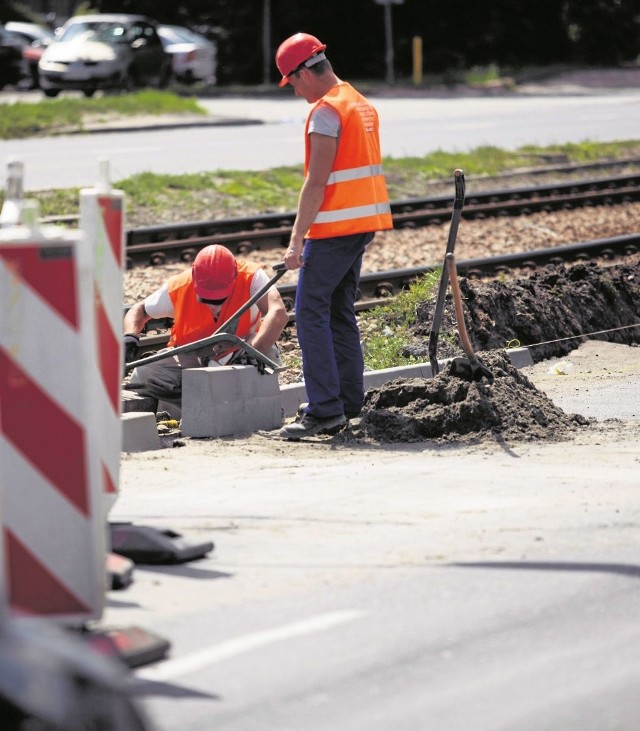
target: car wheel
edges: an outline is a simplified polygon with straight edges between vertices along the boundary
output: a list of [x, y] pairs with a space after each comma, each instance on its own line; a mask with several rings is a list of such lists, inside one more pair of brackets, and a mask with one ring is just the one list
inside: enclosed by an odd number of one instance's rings
[[85, 97], [89, 98], [93, 97], [96, 92], [96, 88], [89, 88], [83, 90], [83, 93]]
[[162, 68], [160, 74], [158, 78], [158, 89], [164, 89], [168, 87], [172, 77], [172, 68], [170, 63], [166, 63]]
[[31, 81], [32, 85], [32, 88], [37, 89], [41, 88], [40, 85], [40, 78], [38, 66], [37, 64], [30, 64], [28, 68], [28, 77]]
[[58, 96], [60, 92], [60, 89], [45, 89], [43, 94], [47, 97], [53, 98]]
[[134, 92], [137, 86], [136, 80], [133, 69], [129, 68], [123, 75], [121, 82], [121, 90], [125, 92]]

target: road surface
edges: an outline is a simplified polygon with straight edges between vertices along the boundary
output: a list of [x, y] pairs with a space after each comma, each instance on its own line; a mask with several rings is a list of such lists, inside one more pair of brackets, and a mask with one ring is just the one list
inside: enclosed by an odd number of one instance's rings
[[[567, 411], [589, 409], [600, 425], [565, 443], [495, 444], [453, 449], [414, 444], [346, 448], [329, 444], [286, 443], [264, 435], [228, 440], [190, 440], [186, 446], [123, 456], [121, 490], [111, 518], [172, 529], [194, 542], [213, 540], [216, 549], [205, 558], [178, 566], [136, 567], [134, 584], [124, 592], [110, 592], [104, 622], [113, 626], [139, 625], [172, 641], [170, 658], [134, 672], [137, 695], [160, 731], [186, 731], [190, 729], [344, 731], [358, 730], [519, 731], [631, 731], [640, 717], [640, 592], [638, 471], [640, 466], [640, 349], [589, 342], [563, 359], [562, 376], [547, 362], [526, 369], [527, 375]], [[618, 388], [631, 403], [623, 422], [606, 421], [619, 412]]]
[[[309, 107], [304, 100], [292, 98], [285, 90], [282, 99], [224, 99], [204, 100], [213, 121], [224, 122], [219, 126], [193, 127], [174, 129], [148, 129], [144, 124], [140, 130], [0, 141], [0, 162], [16, 157], [25, 163], [25, 190], [35, 190], [90, 186], [95, 184], [99, 158], [109, 159], [112, 180], [116, 181], [144, 171], [177, 174], [229, 169], [258, 170], [302, 164], [304, 119]], [[436, 98], [375, 98], [381, 121], [381, 143], [385, 155], [397, 158], [423, 155], [440, 149], [448, 152], [467, 151], [486, 144], [513, 150], [528, 144], [543, 146], [571, 142], [636, 139], [640, 128], [640, 88], [637, 93], [628, 90], [590, 95], [566, 94]]]

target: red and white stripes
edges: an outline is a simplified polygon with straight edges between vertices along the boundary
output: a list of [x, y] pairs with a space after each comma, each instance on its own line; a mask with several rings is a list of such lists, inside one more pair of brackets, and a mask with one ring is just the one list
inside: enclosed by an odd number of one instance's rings
[[117, 497], [119, 486], [119, 464], [122, 445], [121, 405], [122, 357], [122, 319], [124, 260], [124, 192], [110, 189], [107, 161], [101, 160], [98, 183], [95, 188], [80, 190], [80, 228], [84, 231], [87, 242], [94, 253], [94, 292], [96, 335], [96, 349], [95, 353], [97, 380], [94, 393], [101, 437], [98, 445], [106, 512], [110, 510]]
[[19, 226], [0, 230], [0, 490], [2, 494], [2, 532], [8, 600], [12, 609], [21, 613], [45, 615], [69, 622], [99, 617], [104, 609], [106, 533], [99, 459], [96, 445], [97, 421], [91, 394], [90, 364], [94, 362], [93, 255], [80, 233], [51, 227], [41, 229]]

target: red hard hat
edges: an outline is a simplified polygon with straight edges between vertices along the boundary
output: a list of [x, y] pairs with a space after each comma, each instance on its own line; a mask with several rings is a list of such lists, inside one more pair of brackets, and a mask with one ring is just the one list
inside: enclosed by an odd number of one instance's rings
[[303, 63], [308, 60], [317, 53], [324, 51], [327, 45], [322, 43], [315, 37], [306, 33], [298, 33], [284, 40], [276, 52], [276, 64], [282, 76], [279, 86], [282, 87], [289, 83], [287, 77]]
[[208, 300], [220, 300], [229, 296], [232, 292], [237, 271], [236, 261], [232, 253], [226, 247], [219, 245], [209, 245], [198, 253], [192, 265], [192, 275], [197, 296]]

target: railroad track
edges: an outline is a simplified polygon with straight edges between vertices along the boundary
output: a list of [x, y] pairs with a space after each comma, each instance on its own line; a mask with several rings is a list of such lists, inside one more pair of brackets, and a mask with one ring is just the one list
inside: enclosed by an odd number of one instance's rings
[[[640, 233], [576, 243], [561, 246], [492, 257], [460, 260], [456, 263], [461, 275], [477, 279], [494, 277], [501, 274], [507, 274], [513, 276], [515, 272], [530, 273], [536, 269], [551, 264], [569, 264], [581, 261], [602, 260], [611, 262], [640, 252]], [[361, 312], [382, 304], [400, 293], [418, 279], [440, 267], [440, 263], [429, 266], [385, 271], [361, 275], [356, 305], [356, 309]], [[144, 353], [164, 346], [169, 338], [166, 331], [172, 323], [167, 320], [152, 320], [147, 324], [146, 333], [141, 339], [141, 348]], [[294, 323], [295, 284], [277, 286], [289, 314], [290, 324]]]
[[[287, 248], [295, 212], [280, 214], [271, 214], [198, 222], [166, 224], [129, 230], [126, 235], [126, 255], [128, 268], [138, 265], [151, 266], [177, 261], [189, 262], [193, 260], [200, 249], [212, 243], [225, 245], [236, 255], [242, 256], [252, 251]], [[466, 220], [503, 216], [525, 215], [540, 211], [568, 210], [580, 207], [618, 204], [640, 200], [640, 173], [620, 176], [534, 186], [493, 190], [467, 194], [463, 215]], [[403, 229], [444, 224], [450, 220], [453, 195], [443, 195], [425, 198], [393, 201], [391, 205], [394, 228]]]

